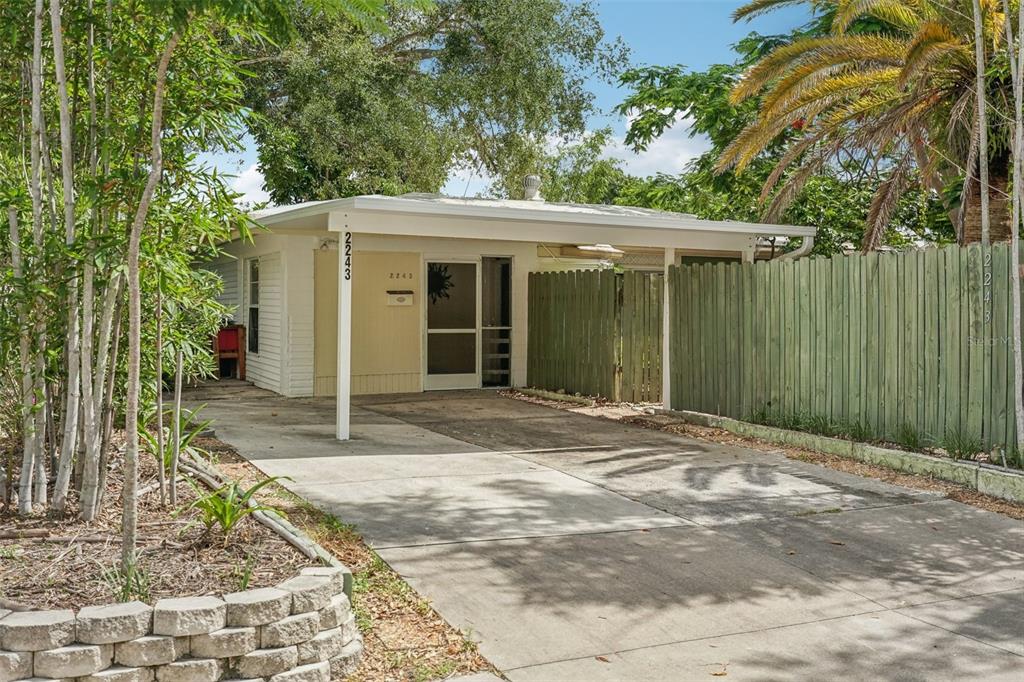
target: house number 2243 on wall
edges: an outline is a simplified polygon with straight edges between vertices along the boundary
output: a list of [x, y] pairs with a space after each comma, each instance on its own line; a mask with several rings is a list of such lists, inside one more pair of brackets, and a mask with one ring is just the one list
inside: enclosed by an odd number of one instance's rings
[[346, 281], [352, 280], [352, 234], [346, 231], [344, 239], [344, 272], [343, 276]]

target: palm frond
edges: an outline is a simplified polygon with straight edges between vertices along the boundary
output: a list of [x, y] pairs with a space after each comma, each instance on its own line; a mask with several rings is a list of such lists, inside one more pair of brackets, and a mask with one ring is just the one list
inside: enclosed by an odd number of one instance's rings
[[901, 75], [899, 81], [899, 87], [905, 87], [909, 83], [928, 71], [937, 61], [949, 55], [955, 55], [969, 66], [971, 62], [970, 48], [955, 36], [946, 24], [932, 21], [923, 23], [915, 35], [905, 56]]
[[917, 2], [902, 0], [840, 0], [832, 24], [832, 30], [837, 33], [842, 34], [859, 18], [869, 16], [879, 19], [893, 26], [905, 29], [913, 29], [921, 18], [917, 11]]
[[733, 12], [732, 18], [735, 23], [744, 20], [749, 21], [757, 17], [778, 9], [788, 6], [803, 4], [808, 4], [809, 0], [752, 0], [752, 1], [738, 8]]
[[845, 73], [822, 81], [799, 96], [785, 110], [772, 115], [780, 115], [791, 118], [792, 112], [817, 102], [843, 100], [848, 94], [858, 98], [864, 93], [869, 92], [877, 95], [891, 89], [899, 74], [899, 68], [883, 68], [872, 70]]
[[776, 164], [763, 185], [759, 198], [760, 203], [765, 203], [789, 167], [802, 155], [815, 144], [821, 141], [827, 133], [823, 131], [813, 135], [808, 135], [794, 143], [779, 160]]
[[911, 170], [913, 166], [912, 153], [908, 151], [899, 159], [887, 178], [883, 181], [874, 195], [868, 212], [866, 229], [862, 243], [862, 250], [866, 252], [877, 248], [895, 212], [900, 198], [907, 188], [911, 179]]
[[839, 146], [838, 142], [825, 149], [820, 150], [792, 174], [775, 194], [771, 202], [762, 215], [763, 220], [770, 223], [779, 222], [785, 212], [799, 196], [806, 184], [836, 152]]
[[900, 66], [906, 50], [906, 42], [876, 35], [866, 36], [830, 36], [802, 39], [778, 48], [757, 63], [736, 85], [730, 95], [731, 102], [736, 104], [758, 93], [769, 84], [805, 64], [816, 64], [823, 68], [830, 65], [849, 64], [868, 66], [887, 65]]

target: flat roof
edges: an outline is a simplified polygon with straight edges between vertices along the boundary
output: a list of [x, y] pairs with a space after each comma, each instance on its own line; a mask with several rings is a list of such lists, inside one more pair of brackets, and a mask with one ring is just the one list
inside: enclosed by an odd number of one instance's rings
[[[483, 219], [548, 223], [565, 223], [626, 229], [623, 238], [632, 229], [737, 233], [756, 235], [813, 236], [817, 231], [813, 227], [730, 221], [703, 220], [689, 214], [628, 206], [566, 203], [504, 199], [456, 198], [440, 195], [408, 194], [399, 196], [367, 195], [273, 207], [253, 212], [250, 218], [267, 227], [279, 226], [287, 228], [289, 224], [309, 226], [311, 222], [321, 223], [325, 228], [329, 223], [328, 216], [333, 213], [362, 213]], [[495, 234], [494, 239], [506, 238]]]

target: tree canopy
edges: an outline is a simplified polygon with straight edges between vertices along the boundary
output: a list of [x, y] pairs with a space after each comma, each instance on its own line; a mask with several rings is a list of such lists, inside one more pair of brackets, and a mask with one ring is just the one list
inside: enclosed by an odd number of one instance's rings
[[581, 134], [594, 105], [584, 79], [595, 75], [611, 79], [625, 66], [626, 50], [619, 41], [607, 41], [591, 3], [560, 0], [437, 0], [428, 10], [420, 6], [392, 7], [382, 26], [368, 26], [342, 16], [329, 17], [316, 10], [297, 9], [295, 38], [281, 46], [266, 43], [250, 44], [243, 62], [251, 73], [246, 80], [246, 100], [254, 115], [249, 120], [250, 131], [259, 145], [259, 163], [273, 201], [284, 203], [365, 193], [395, 194], [410, 191], [437, 191], [455, 168], [473, 168], [494, 178], [517, 177], [536, 170], [546, 141]]

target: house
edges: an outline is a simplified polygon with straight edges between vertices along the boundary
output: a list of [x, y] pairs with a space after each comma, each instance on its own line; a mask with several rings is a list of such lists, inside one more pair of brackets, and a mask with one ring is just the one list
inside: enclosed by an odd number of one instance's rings
[[594, 267], [614, 261], [661, 269], [687, 259], [722, 258], [754, 260], [766, 238], [803, 238], [798, 254], [810, 251], [814, 228], [700, 220], [691, 215], [620, 206], [550, 203], [536, 198], [529, 200], [458, 199], [435, 195], [414, 194], [399, 196], [361, 196], [270, 208], [252, 215], [265, 228], [250, 241], [237, 240], [225, 246], [227, 256], [203, 266], [224, 278], [223, 303], [235, 309], [235, 321], [246, 327], [248, 380], [285, 396], [337, 396], [337, 438], [348, 439], [351, 395], [465, 388], [522, 386], [526, 383], [528, 273], [555, 268]]

